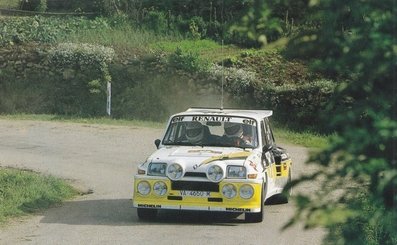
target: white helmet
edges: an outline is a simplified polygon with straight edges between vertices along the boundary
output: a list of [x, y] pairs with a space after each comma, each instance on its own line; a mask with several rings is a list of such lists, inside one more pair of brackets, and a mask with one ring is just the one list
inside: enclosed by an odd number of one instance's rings
[[203, 125], [199, 122], [188, 122], [186, 128], [186, 137], [190, 143], [199, 143], [202, 139], [204, 134]]
[[229, 137], [241, 137], [243, 133], [243, 129], [241, 125], [241, 124], [238, 123], [226, 122], [224, 124], [224, 131], [226, 136]]

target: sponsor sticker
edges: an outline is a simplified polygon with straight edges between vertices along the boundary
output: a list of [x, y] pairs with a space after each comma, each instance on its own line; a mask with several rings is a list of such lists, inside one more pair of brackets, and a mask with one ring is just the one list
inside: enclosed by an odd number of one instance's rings
[[247, 208], [226, 208], [226, 211], [230, 211], [241, 212], [251, 212], [251, 209]]
[[210, 116], [176, 116], [171, 119], [171, 123], [186, 122], [198, 121], [199, 122], [229, 122], [240, 123], [248, 125], [256, 126], [257, 122], [253, 119], [246, 118], [240, 117], [223, 116], [217, 115], [212, 115]]
[[147, 208], [161, 208], [161, 205], [147, 204], [138, 204], [138, 207]]

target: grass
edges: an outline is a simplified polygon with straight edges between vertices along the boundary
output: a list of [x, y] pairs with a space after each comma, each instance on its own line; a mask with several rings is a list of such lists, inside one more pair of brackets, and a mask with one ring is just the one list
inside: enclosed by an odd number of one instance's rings
[[81, 30], [68, 36], [65, 40], [60, 41], [70, 42], [93, 43], [99, 44], [107, 46], [112, 46], [119, 49], [146, 49], [150, 43], [155, 43], [153, 42], [160, 41], [168, 40], [171, 42], [179, 39], [175, 37], [154, 34], [153, 32], [140, 30], [129, 26], [122, 26], [119, 28], [100, 29], [86, 30]]
[[224, 47], [220, 44], [212, 40], [203, 40], [183, 39], [177, 36], [162, 35], [154, 34], [153, 32], [140, 30], [129, 26], [125, 26], [121, 28], [105, 29], [98, 30], [96, 29], [79, 31], [66, 37], [63, 41], [64, 42], [96, 43], [101, 45], [113, 47], [117, 52], [122, 54], [126, 51], [135, 52], [147, 52], [151, 50], [160, 51], [168, 53], [173, 53], [178, 48], [179, 48], [186, 52], [196, 53], [207, 60], [215, 62], [230, 57], [238, 56], [245, 50], [232, 45], [225, 45]]
[[210, 61], [216, 62], [229, 57], [239, 56], [245, 50], [237, 47], [233, 45], [224, 45], [222, 48], [222, 45], [212, 40], [199, 40], [186, 39], [182, 40], [176, 41], [171, 41], [167, 40], [150, 44], [149, 47], [156, 50], [159, 50], [170, 53], [175, 52], [176, 49], [179, 48], [184, 51], [187, 51], [198, 54], [202, 57]]
[[23, 114], [1, 115], [0, 113], [0, 119], [5, 120], [23, 120], [44, 121], [67, 122], [73, 123], [92, 124], [114, 125], [119, 126], [135, 126], [139, 127], [160, 128], [164, 128], [166, 122], [160, 123], [162, 122], [156, 122], [137, 120], [132, 120], [114, 119], [109, 117], [93, 118], [85, 118], [69, 116], [52, 115], [44, 114]]
[[322, 135], [308, 131], [300, 132], [293, 131], [285, 128], [276, 128], [275, 127], [274, 132], [276, 139], [284, 143], [290, 143], [310, 148], [323, 148], [327, 146], [327, 144], [328, 136]]
[[4, 223], [9, 219], [13, 217], [17, 217], [39, 211], [57, 204], [78, 194], [79, 193], [62, 180], [49, 176], [44, 176], [30, 171], [7, 168], [0, 168], [0, 223]]

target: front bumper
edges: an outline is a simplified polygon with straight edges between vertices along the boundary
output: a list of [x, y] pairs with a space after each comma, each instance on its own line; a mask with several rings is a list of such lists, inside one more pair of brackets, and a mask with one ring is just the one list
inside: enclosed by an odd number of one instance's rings
[[[167, 178], [163, 177], [142, 176], [138, 175], [134, 179], [134, 187], [133, 206], [137, 208], [173, 209], [176, 210], [193, 210], [212, 211], [235, 212], [240, 212], [253, 213], [260, 212], [262, 206], [261, 202], [262, 182], [259, 180], [236, 180], [226, 179], [218, 183], [204, 183], [202, 189], [196, 191], [209, 193], [209, 196], [202, 197], [196, 196], [184, 196], [183, 193], [186, 190], [181, 190], [181, 185], [177, 185]], [[152, 189], [150, 193], [146, 195], [143, 195], [137, 192], [138, 183], [143, 180], [148, 182], [153, 189], [154, 182], [163, 181], [167, 187], [167, 192], [164, 196], [159, 196], [154, 193]], [[226, 184], [232, 184], [236, 187], [237, 195], [233, 198], [229, 199], [222, 195], [222, 187]], [[254, 190], [253, 196], [249, 199], [244, 199], [239, 196], [240, 186], [248, 184], [252, 186]], [[207, 184], [211, 184], [210, 191]], [[171, 188], [178, 186], [176, 190]]]

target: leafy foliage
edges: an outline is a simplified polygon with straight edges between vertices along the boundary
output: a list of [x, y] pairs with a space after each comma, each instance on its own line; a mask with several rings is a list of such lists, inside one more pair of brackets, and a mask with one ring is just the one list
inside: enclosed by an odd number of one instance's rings
[[55, 64], [61, 67], [68, 66], [72, 66], [76, 65], [82, 67], [94, 64], [99, 65], [103, 63], [107, 63], [111, 62], [115, 54], [113, 49], [106, 47], [98, 45], [79, 43], [81, 44], [71, 43], [60, 43], [50, 51], [49, 55], [49, 59]]
[[271, 14], [271, 10], [265, 0], [254, 0], [248, 11], [242, 18], [238, 24], [234, 24], [229, 30], [234, 34], [234, 38], [238, 38], [240, 44], [242, 44], [254, 47], [259, 47], [268, 43], [268, 41], [273, 41], [277, 39], [281, 35], [282, 31], [280, 24], [280, 19], [276, 18], [272, 18]]
[[110, 27], [104, 18], [99, 18], [92, 20], [80, 17], [68, 18], [44, 17], [37, 16], [33, 17], [0, 17], [0, 47], [2, 46], [27, 43], [32, 42], [49, 43], [53, 43], [78, 31], [98, 29], [106, 29]]
[[225, 68], [218, 65], [213, 65], [209, 71], [210, 78], [220, 84], [223, 78], [225, 83], [225, 88], [235, 96], [241, 96], [247, 93], [252, 87], [256, 81], [256, 76], [254, 72], [245, 71], [245, 70], [232, 67]]
[[[254, 50], [246, 51], [242, 56], [238, 56], [239, 49], [231, 45], [223, 47], [218, 43], [204, 38], [209, 35], [221, 35], [226, 23], [219, 24], [222, 18], [229, 21], [238, 16], [245, 7], [252, 6], [252, 1], [234, 1], [206, 3], [189, 1], [189, 6], [200, 6], [202, 11], [187, 8], [179, 2], [169, 1], [169, 6], [157, 1], [130, 1], [125, 5], [117, 5], [123, 1], [112, 1], [118, 6], [117, 15], [107, 18], [98, 18], [90, 20], [83, 18], [45, 18], [41, 17], [0, 19], [5, 23], [4, 45], [19, 47], [15, 44], [23, 44], [33, 42], [49, 43], [64, 42], [73, 42], [74, 47], [63, 44], [49, 56], [52, 63], [62, 68], [49, 72], [44, 72], [46, 79], [33, 79], [39, 81], [50, 91], [37, 89], [37, 93], [34, 93], [37, 103], [30, 104], [21, 99], [14, 98], [5, 91], [19, 91], [21, 96], [28, 97], [28, 85], [29, 79], [16, 79], [15, 83], [20, 83], [21, 90], [12, 90], [10, 85], [2, 91], [5, 111], [19, 111], [24, 107], [31, 111], [45, 111], [42, 106], [35, 110], [32, 104], [39, 104], [42, 100], [47, 101], [46, 106], [54, 104], [50, 112], [55, 113], [71, 114], [75, 113], [79, 115], [94, 114], [101, 111], [104, 92], [104, 82], [111, 79], [110, 74], [124, 79], [116, 79], [113, 85], [120, 84], [119, 91], [129, 91], [119, 95], [132, 104], [131, 96], [140, 97], [131, 91], [136, 85], [137, 90], [146, 91], [143, 87], [151, 85], [141, 82], [146, 80], [149, 84], [154, 81], [122, 71], [116, 72], [106, 71], [97, 60], [106, 59], [106, 50], [100, 55], [101, 51], [89, 53], [90, 47], [82, 48], [87, 45], [77, 43], [96, 43], [106, 46], [112, 46], [117, 54], [116, 61], [126, 66], [137, 64], [154, 67], [160, 72], [175, 72], [182, 76], [187, 76], [199, 85], [212, 79], [218, 86], [223, 77], [220, 67], [210, 68], [209, 62], [203, 56], [212, 61], [218, 61], [227, 55], [232, 55], [226, 62], [226, 87], [230, 93], [235, 95], [234, 100], [254, 101], [252, 106], [286, 110], [284, 115], [277, 114], [283, 120], [288, 119], [287, 112], [297, 113], [297, 122], [317, 122], [317, 112], [322, 109], [323, 102], [328, 99], [331, 83], [327, 80], [322, 80], [310, 73], [303, 62], [285, 60], [277, 53], [263, 53], [256, 55]], [[134, 18], [124, 11], [133, 9], [141, 9], [138, 26]], [[118, 118], [129, 114], [129, 110], [115, 109]], [[46, 97], [40, 100], [40, 93], [56, 95], [66, 100]], [[181, 36], [175, 34], [177, 29], [183, 31], [189, 39], [180, 41]], [[147, 47], [151, 42], [156, 44], [155, 49], [162, 51], [148, 52]], [[22, 74], [26, 77], [41, 77], [34, 74]], [[210, 78], [200, 77], [200, 73], [210, 74]], [[147, 106], [152, 105], [152, 100], [141, 104]], [[303, 88], [310, 87], [310, 91], [304, 92]], [[148, 26], [156, 32], [145, 30]], [[29, 62], [30, 67], [37, 66], [33, 63]], [[33, 22], [33, 28], [27, 28]], [[9, 71], [3, 70], [4, 76]], [[163, 51], [170, 53], [167, 57]], [[55, 92], [51, 86], [57, 87]], [[310, 86], [303, 85], [312, 82]], [[140, 8], [138, 2], [143, 3]], [[194, 16], [188, 14], [190, 10]], [[53, 79], [59, 75], [60, 79]], [[83, 53], [78, 50], [85, 49]], [[148, 94], [153, 90], [148, 89]], [[90, 112], [91, 108], [96, 113]], [[21, 65], [21, 69], [27, 66]], [[128, 73], [130, 77], [124, 77]]]
[[[234, 96], [243, 100], [251, 107], [256, 108], [270, 108], [275, 111], [275, 116], [277, 120], [286, 126], [293, 128], [305, 129], [315, 131], [321, 131], [325, 129], [323, 126], [326, 119], [319, 117], [320, 112], [326, 109], [328, 102], [333, 95], [336, 85], [334, 81], [322, 78], [317, 74], [310, 72], [305, 64], [299, 61], [295, 61], [287, 60], [281, 56], [279, 52], [246, 51], [236, 58], [228, 58], [225, 63], [228, 67], [213, 66], [209, 71], [209, 78], [219, 84], [224, 76], [226, 90]], [[294, 120], [291, 120], [291, 115], [294, 115]]]
[[[51, 63], [55, 65], [55, 68], [59, 68], [62, 73], [64, 80], [56, 87], [54, 94], [57, 98], [55, 105], [55, 110], [62, 114], [79, 114], [102, 115], [104, 106], [101, 105], [101, 101], [105, 101], [106, 91], [106, 84], [111, 81], [108, 65], [112, 60], [115, 54], [113, 49], [98, 45], [66, 43], [61, 43], [49, 51], [49, 59]], [[82, 77], [80, 73], [89, 75], [86, 78]]]
[[[320, 0], [312, 2], [310, 19], [322, 24], [318, 29], [308, 30], [290, 41], [289, 54], [298, 57], [309, 57], [315, 69], [326, 71], [330, 76], [346, 78], [348, 82], [340, 84], [335, 97], [329, 104], [327, 113], [332, 115], [329, 125], [336, 133], [327, 149], [310, 159], [321, 167], [318, 172], [300, 181], [319, 179], [325, 180], [322, 190], [311, 197], [298, 196], [299, 209], [295, 219], [305, 218], [308, 226], [324, 225], [329, 228], [328, 241], [333, 244], [397, 244], [397, 168], [397, 124], [396, 49], [395, 28], [397, 24], [397, 8], [394, 0], [376, 1], [366, 1]], [[347, 107], [340, 107], [340, 101], [348, 98], [352, 103]]]
[[177, 48], [174, 53], [172, 53], [169, 57], [168, 61], [171, 66], [177, 69], [180, 69], [189, 72], [198, 72], [205, 71], [209, 68], [209, 63], [205, 60], [199, 57], [198, 53], [196, 53], [189, 51], [184, 51], [180, 48]]

